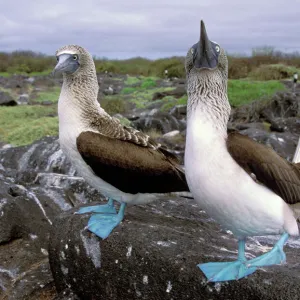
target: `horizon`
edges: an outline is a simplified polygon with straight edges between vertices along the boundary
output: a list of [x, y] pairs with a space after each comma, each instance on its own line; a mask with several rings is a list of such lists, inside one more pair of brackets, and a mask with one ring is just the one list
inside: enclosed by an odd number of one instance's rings
[[[148, 56], [139, 56], [137, 53], [135, 56], [132, 54], [128, 54], [120, 58], [116, 57], [110, 57], [102, 55], [101, 56], [93, 53], [91, 53], [93, 57], [93, 59], [100, 60], [122, 60], [141, 59], [152, 60], [167, 59], [175, 57], [181, 58], [185, 58], [186, 53], [182, 54], [176, 53], [169, 56], [152, 56], [150, 52]], [[280, 53], [284, 55], [289, 55], [300, 56], [300, 52], [298, 51], [284, 51], [274, 48], [276, 47], [264, 45], [263, 46], [259, 46], [248, 51], [243, 53], [232, 53], [226, 52], [227, 56], [234, 57], [249, 57], [253, 56], [253, 53], [255, 50], [264, 52], [264, 49], [271, 50], [276, 56], [276, 53]], [[31, 52], [38, 55], [43, 55], [48, 57], [55, 56], [53, 53], [53, 55], [32, 50], [28, 49], [15, 49], [17, 50], [7, 51], [0, 51], [0, 54], [4, 53], [9, 55], [15, 53], [22, 52], [26, 53], [27, 52]]]

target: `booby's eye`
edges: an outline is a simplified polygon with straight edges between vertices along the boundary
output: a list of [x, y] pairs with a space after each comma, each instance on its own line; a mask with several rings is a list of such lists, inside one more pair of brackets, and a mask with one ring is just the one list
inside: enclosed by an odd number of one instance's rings
[[215, 47], [215, 48], [218, 53], [220, 51], [220, 47], [218, 46]]
[[56, 57], [57, 63], [59, 61], [59, 57], [57, 55]]
[[73, 55], [73, 60], [78, 60], [78, 55], [74, 54], [76, 55]]

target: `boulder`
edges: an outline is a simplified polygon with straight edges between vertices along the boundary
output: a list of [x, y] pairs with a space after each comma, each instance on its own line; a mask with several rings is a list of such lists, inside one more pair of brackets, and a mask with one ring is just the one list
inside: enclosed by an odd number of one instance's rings
[[183, 122], [179, 120], [172, 115], [168, 113], [161, 112], [156, 109], [152, 109], [147, 115], [142, 116], [136, 120], [132, 121], [133, 126], [142, 131], [148, 131], [152, 129], [163, 134], [164, 134], [173, 130], [181, 130], [185, 129], [185, 122]]
[[246, 135], [250, 137], [256, 141], [266, 145], [270, 147], [274, 150], [281, 156], [285, 158], [290, 161], [292, 161], [295, 152], [299, 137], [299, 132], [298, 134], [286, 132], [285, 133], [273, 132], [267, 132], [267, 131], [251, 127], [240, 131], [240, 133]]
[[14, 106], [18, 105], [18, 104], [11, 95], [7, 92], [0, 91], [0, 106]]
[[186, 118], [187, 110], [187, 105], [176, 105], [171, 109], [170, 114], [174, 116], [178, 119], [181, 119]]
[[[272, 130], [274, 130], [274, 126], [277, 130], [275, 131], [282, 132], [288, 132], [296, 134], [299, 134], [300, 132], [300, 118], [298, 117], [292, 117], [288, 118], [274, 118], [270, 128]], [[277, 129], [279, 128], [280, 130]]]
[[[71, 175], [75, 175], [75, 170], [65, 156], [61, 150], [59, 144], [57, 137], [46, 137], [30, 145], [18, 147], [7, 149], [0, 151], [0, 163], [8, 170], [15, 170], [20, 178], [24, 175], [29, 173], [33, 174], [33, 178], [38, 172], [51, 172], [55, 173]], [[25, 180], [25, 182], [31, 182], [29, 181]]]
[[289, 92], [283, 91], [285, 92], [277, 92], [271, 99], [267, 100], [261, 100], [255, 101], [249, 104], [238, 107], [233, 109], [231, 113], [230, 120], [231, 122], [244, 123], [263, 121], [267, 121], [271, 123], [274, 118], [286, 118], [295, 117], [299, 116], [300, 108], [300, 93], [295, 93]]
[[171, 131], [167, 133], [166, 133], [162, 136], [165, 138], [173, 138], [180, 134], [180, 131], [178, 130], [175, 130]]
[[167, 96], [173, 96], [175, 98], [180, 98], [185, 95], [186, 95], [186, 90], [184, 86], [179, 86], [174, 89], [169, 91], [159, 92], [154, 93], [154, 94], [152, 98], [153, 101], [161, 99]]
[[12, 75], [14, 76], [7, 77], [6, 80], [4, 87], [8, 89], [12, 89], [16, 91], [20, 94], [25, 93], [27, 92], [29, 83], [25, 80], [29, 77], [28, 76], [22, 75]]
[[62, 212], [89, 202], [103, 200], [102, 194], [87, 185], [83, 178], [75, 176], [74, 171], [59, 148], [57, 138], [52, 137], [43, 139], [31, 145], [22, 147], [15, 147], [8, 149], [0, 150], [0, 271], [0, 299], [17, 300], [54, 299], [56, 292], [48, 261], [48, 246], [49, 234], [54, 218]]
[[18, 100], [18, 104], [24, 105], [25, 103], [25, 105], [28, 104], [29, 100], [29, 95], [27, 94], [23, 94], [19, 96]]
[[[274, 266], [262, 269], [245, 279], [222, 283], [208, 283], [201, 271], [197, 268], [196, 264], [212, 261], [231, 261], [237, 258], [237, 242], [229, 232], [224, 231], [195, 204], [193, 200], [176, 197], [161, 199], [159, 202], [142, 206], [133, 206], [128, 208], [123, 222], [112, 233], [107, 239], [102, 240], [85, 229], [89, 215], [74, 215], [74, 211], [65, 212], [57, 217], [52, 227], [49, 246], [49, 261], [57, 290], [60, 295], [71, 293], [80, 299], [129, 299], [235, 299], [279, 299], [299, 299], [300, 287], [298, 283], [300, 279], [299, 265], [300, 253], [299, 244], [297, 240], [290, 239], [285, 249], [287, 256], [287, 264], [280, 266]], [[276, 237], [262, 237], [258, 239], [250, 238], [247, 244], [247, 257], [252, 258], [270, 249], [276, 241]]]
[[105, 76], [100, 76], [99, 74], [98, 78], [99, 86], [99, 98], [103, 97], [102, 96], [102, 94], [107, 95], [114, 95], [120, 93], [124, 86], [124, 82], [125, 78], [124, 76]]
[[0, 299], [41, 299], [41, 294], [45, 292], [55, 294], [53, 287], [53, 281], [49, 267], [47, 246], [48, 242], [50, 228], [52, 223], [51, 219], [61, 211], [59, 207], [53, 205], [48, 197], [38, 197], [35, 193], [20, 185], [13, 184], [10, 180], [1, 178], [0, 181], [0, 243]]

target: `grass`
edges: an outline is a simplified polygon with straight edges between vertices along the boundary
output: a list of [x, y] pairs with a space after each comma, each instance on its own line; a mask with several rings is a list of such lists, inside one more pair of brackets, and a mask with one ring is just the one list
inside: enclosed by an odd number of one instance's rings
[[157, 77], [149, 77], [141, 76], [137, 77], [131, 76], [127, 76], [127, 78], [124, 82], [125, 86], [128, 87], [128, 86], [130, 87], [134, 85], [136, 87], [146, 88], [155, 87], [156, 85], [156, 80], [160, 79]]
[[108, 96], [101, 99], [101, 106], [108, 114], [112, 115], [117, 114], [121, 114], [127, 111], [126, 101], [119, 96]]
[[150, 78], [146, 78], [142, 81], [141, 86], [142, 89], [146, 89], [156, 87], [156, 80], [152, 78], [148, 77]]
[[36, 105], [34, 106], [26, 105], [28, 106], [5, 107], [1, 107], [0, 112], [0, 140], [4, 141], [17, 146], [29, 144], [47, 135], [58, 135], [58, 117], [51, 117], [48, 115], [56, 114], [56, 107], [48, 107]]
[[49, 101], [53, 103], [57, 103], [58, 101], [59, 96], [61, 88], [59, 87], [54, 87], [52, 88], [51, 88], [46, 91], [44, 91], [38, 92], [34, 99], [35, 102], [40, 102], [40, 103], [44, 101]]
[[11, 74], [7, 72], [0, 72], [0, 77], [9, 77], [13, 74]]
[[145, 108], [149, 103], [153, 103], [152, 100], [153, 95], [157, 92], [161, 92], [174, 89], [175, 88], [165, 88], [161, 87], [163, 88], [154, 88], [150, 89], [136, 90], [132, 93], [131, 92], [130, 97], [128, 101], [135, 105], [138, 108]]
[[150, 129], [145, 131], [145, 134], [149, 135], [151, 139], [155, 140], [160, 137], [162, 136], [161, 132], [153, 128]]
[[[134, 104], [136, 108], [145, 108], [149, 105], [157, 102], [162, 103], [160, 110], [164, 112], [170, 111], [175, 105], [187, 104], [187, 97], [186, 95], [178, 99], [171, 96], [164, 97], [162, 100], [152, 101], [152, 98], [155, 92], [161, 92], [174, 89], [175, 88], [158, 88], [151, 86], [153, 81], [151, 80], [144, 79], [144, 86], [149, 86], [148, 88], [136, 87], [124, 87], [120, 94], [116, 96], [107, 96], [101, 101], [101, 105], [112, 114], [126, 112], [128, 107], [126, 103]], [[228, 93], [230, 104], [234, 107], [253, 102], [253, 101], [272, 96], [274, 93], [285, 89], [284, 85], [278, 81], [262, 81], [240, 80], [228, 80]]]
[[[58, 135], [58, 119], [49, 115], [56, 115], [57, 106], [55, 105], [59, 97], [60, 87], [54, 87], [44, 91], [37, 92], [33, 101], [39, 103], [46, 101], [50, 101], [54, 105], [47, 106], [33, 105], [10, 107], [0, 107], [0, 140], [17, 146], [28, 144], [47, 135]], [[156, 82], [157, 78], [153, 77], [145, 78], [147, 77], [133, 78], [129, 76], [126, 81], [124, 89], [119, 95], [105, 96], [101, 101], [101, 105], [109, 114], [113, 115], [118, 113], [122, 114], [130, 111], [133, 107], [140, 108], [145, 108], [157, 104], [161, 111], [169, 111], [176, 105], [187, 104], [187, 95], [177, 99], [172, 96], [168, 96], [156, 101], [151, 101], [155, 92], [162, 92], [175, 89], [172, 87], [157, 87]], [[240, 80], [229, 80], [228, 85], [228, 94], [231, 105], [235, 107], [253, 102], [255, 100], [264, 99], [272, 95], [279, 90], [284, 90], [284, 85], [278, 81], [262, 81]], [[124, 124], [130, 123], [127, 119], [123, 119]], [[136, 87], [131, 85], [137, 85]]]
[[43, 70], [45, 71], [36, 72], [38, 71], [30, 72], [30, 73], [15, 71], [17, 72], [0, 72], [0, 77], [9, 77], [15, 74], [19, 75], [34, 76], [43, 76], [48, 75], [53, 71], [51, 70]]
[[[277, 92], [285, 89], [284, 85], [278, 81], [262, 81], [240, 80], [228, 80], [228, 95], [231, 106], [236, 107], [253, 102], [253, 101], [268, 98]], [[166, 102], [161, 108], [162, 111], [168, 111], [176, 105], [187, 104], [187, 96], [184, 96], [178, 99], [165, 97]]]
[[263, 98], [272, 96], [276, 92], [285, 89], [284, 85], [278, 81], [265, 81], [267, 82], [260, 81], [238, 80], [229, 80], [228, 85], [228, 95], [230, 104], [235, 107], [253, 102], [254, 100], [258, 100]]
[[127, 76], [127, 78], [124, 82], [125, 85], [128, 86], [134, 85], [140, 83], [141, 79], [137, 77], [131, 76]]
[[130, 94], [136, 91], [136, 88], [132, 87], [124, 87], [120, 92], [120, 94]]

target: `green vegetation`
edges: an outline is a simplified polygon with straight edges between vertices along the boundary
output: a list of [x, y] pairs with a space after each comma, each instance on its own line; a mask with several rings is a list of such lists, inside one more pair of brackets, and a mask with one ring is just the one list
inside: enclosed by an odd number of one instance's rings
[[293, 66], [289, 66], [282, 64], [272, 64], [270, 65], [262, 65], [250, 72], [249, 76], [251, 79], [258, 80], [264, 80], [262, 81], [271, 80], [280, 80], [286, 78], [291, 78], [296, 71], [299, 75], [300, 74], [300, 70]]
[[[55, 87], [45, 91], [38, 92], [33, 100], [35, 102], [52, 101], [53, 105], [47, 106], [33, 105], [10, 107], [0, 107], [0, 140], [16, 145], [22, 145], [29, 144], [38, 139], [46, 135], [58, 135], [58, 117], [52, 117], [56, 115], [56, 103], [59, 97], [60, 87]], [[161, 103], [161, 111], [169, 111], [175, 105], [186, 104], [187, 100], [187, 95], [177, 99], [171, 96], [164, 97], [163, 99], [152, 101], [154, 93], [167, 91], [173, 89], [172, 87], [166, 88], [160, 87], [156, 87], [156, 80], [152, 78], [133, 79], [133, 77], [128, 77], [124, 88], [119, 95], [105, 96], [101, 101], [101, 105], [109, 114], [113, 115], [119, 113], [121, 114], [130, 111], [133, 107], [142, 108], [146, 108], [150, 105]], [[232, 106], [237, 106], [249, 103], [255, 100], [264, 99], [272, 95], [277, 91], [285, 89], [283, 84], [278, 81], [266, 81], [234, 80], [229, 80], [228, 85], [228, 93], [230, 102]], [[120, 121], [124, 124], [128, 125], [131, 123], [125, 118]], [[128, 84], [135, 85], [138, 83], [137, 87], [129, 87]]]
[[[278, 81], [261, 81], [239, 80], [228, 80], [228, 95], [231, 106], [236, 107], [241, 105], [250, 103], [257, 100], [268, 98], [278, 91], [285, 89], [284, 85]], [[165, 97], [164, 100], [168, 101], [160, 108], [164, 111], [168, 111], [175, 105], [187, 104], [187, 96], [177, 99]]]
[[127, 86], [131, 86], [136, 84], [140, 84], [141, 80], [141, 77], [139, 77], [127, 76], [127, 78], [124, 82], [125, 85]]
[[1, 107], [0, 112], [0, 140], [5, 141], [14, 145], [22, 145], [29, 144], [36, 140], [41, 138], [47, 135], [58, 135], [58, 117], [50, 117], [56, 114], [56, 107], [54, 106], [48, 107], [36, 105], [37, 106], [33, 106], [27, 105], [29, 106]]
[[155, 87], [156, 85], [156, 81], [160, 78], [158, 77], [149, 77], [141, 76], [137, 77], [133, 76], [127, 76], [127, 78], [124, 82], [125, 86], [128, 87], [133, 87], [131, 86], [137, 87], [146, 88]]
[[[296, 70], [300, 71], [300, 56], [297, 52], [289, 54], [277, 51], [272, 47], [264, 47], [253, 49], [251, 56], [238, 56], [228, 54], [229, 66], [229, 78], [234, 79], [247, 78], [251, 73], [251, 78], [257, 80], [275, 80], [290, 77], [292, 72]], [[184, 62], [184, 57], [174, 57], [155, 60], [152, 60], [139, 57], [125, 60], [110, 60], [94, 57], [97, 72], [104, 72], [106, 71], [119, 74], [126, 74], [140, 76], [146, 76], [165, 77], [165, 70], [168, 70], [168, 77], [185, 77]], [[30, 51], [16, 51], [11, 53], [0, 52], [0, 76], [8, 76], [11, 74], [29, 74], [33, 76], [45, 74], [49, 74], [55, 65], [55, 56], [48, 56]], [[132, 85], [140, 80], [131, 78], [132, 82], [128, 82], [127, 85]], [[272, 65], [271, 70], [265, 65]], [[262, 72], [268, 75], [257, 75]]]
[[[151, 60], [138, 57], [126, 60], [110, 60], [94, 58], [97, 72], [110, 72], [128, 75], [124, 83], [124, 87], [118, 95], [105, 96], [101, 101], [101, 106], [110, 114], [123, 114], [135, 108], [150, 108], [157, 107], [162, 111], [166, 112], [176, 105], [187, 104], [187, 95], [177, 99], [171, 95], [158, 100], [152, 100], [155, 93], [174, 89], [174, 87], [159, 87], [159, 79], [166, 77], [165, 70], [168, 70], [167, 77], [185, 77], [184, 62], [184, 57], [174, 57], [155, 60]], [[228, 95], [231, 105], [235, 107], [261, 99], [268, 99], [277, 91], [284, 90], [284, 85], [279, 80], [291, 77], [295, 71], [300, 74], [300, 54], [287, 54], [276, 51], [271, 47], [254, 48], [251, 57], [245, 57], [228, 55], [229, 69]], [[46, 135], [56, 135], [58, 131], [58, 122], [56, 111], [57, 101], [59, 97], [60, 87], [52, 87], [41, 85], [44, 90], [35, 90], [33, 85], [29, 85], [26, 89], [26, 93], [30, 94], [30, 105], [11, 107], [0, 107], [0, 140], [16, 145], [28, 144]], [[29, 51], [17, 51], [10, 53], [0, 53], [0, 76], [8, 77], [14, 74], [26, 74], [31, 76], [48, 75], [55, 65], [55, 56], [47, 56]], [[0, 90], [11, 93], [16, 99], [19, 95], [19, 89], [8, 89], [0, 88]], [[130, 122], [125, 118], [121, 118], [121, 123], [129, 126]], [[123, 78], [111, 77], [112, 80], [123, 81]], [[50, 105], [44, 106], [39, 105], [46, 101], [50, 102]]]
[[229, 80], [228, 85], [228, 95], [230, 103], [233, 107], [239, 106], [245, 104], [253, 102], [254, 100], [258, 100], [264, 98], [268, 98], [278, 91], [285, 89], [284, 85], [278, 81], [265, 81], [267, 82], [260, 81], [238, 80]]
[[120, 97], [116, 96], [108, 96], [101, 99], [101, 106], [108, 114], [112, 115], [116, 114], [120, 114], [124, 113], [127, 109], [126, 110], [127, 104], [126, 106], [126, 101]]
[[57, 103], [58, 101], [59, 96], [61, 88], [59, 87], [54, 87], [52, 88], [51, 88], [46, 91], [42, 91], [37, 93], [38, 94], [34, 97], [34, 101], [37, 102], [41, 102], [48, 101], [53, 103]]
[[144, 89], [151, 88], [156, 86], [156, 81], [152, 78], [147, 78], [143, 80], [141, 84], [141, 88]]

